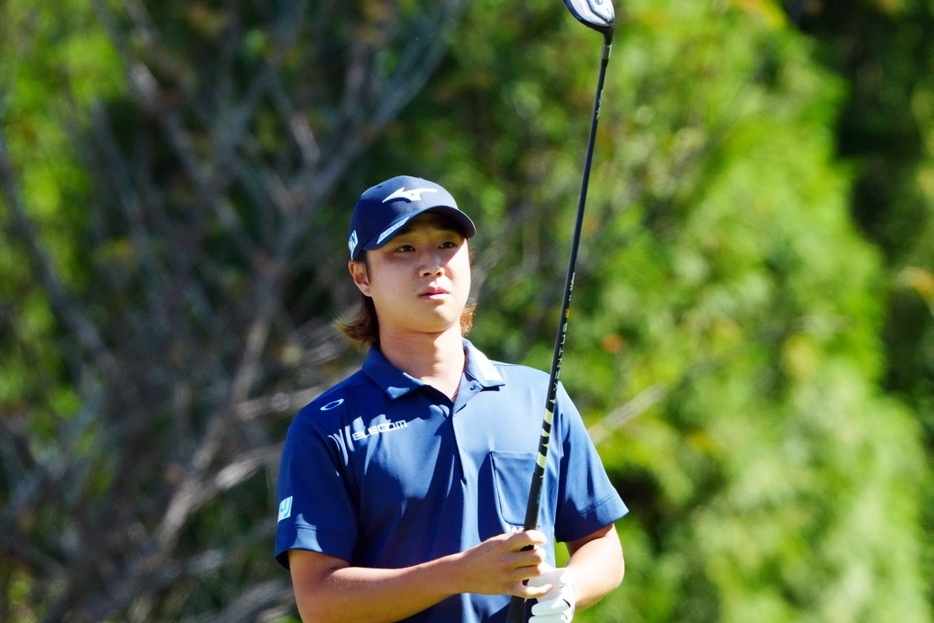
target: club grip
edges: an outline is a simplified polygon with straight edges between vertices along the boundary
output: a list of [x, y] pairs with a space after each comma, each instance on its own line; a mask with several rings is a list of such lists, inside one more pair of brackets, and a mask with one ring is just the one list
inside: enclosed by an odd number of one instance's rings
[[526, 601], [524, 598], [517, 596], [513, 596], [510, 602], [507, 617], [507, 623], [525, 623], [526, 605]]

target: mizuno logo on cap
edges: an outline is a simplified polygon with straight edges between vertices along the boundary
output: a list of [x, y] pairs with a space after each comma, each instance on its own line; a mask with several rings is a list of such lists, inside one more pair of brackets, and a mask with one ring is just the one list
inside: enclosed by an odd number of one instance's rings
[[406, 191], [403, 186], [401, 187], [389, 195], [381, 202], [384, 203], [398, 198], [407, 200], [408, 201], [421, 201], [421, 194], [424, 192], [437, 192], [437, 189], [429, 188], [418, 188]]

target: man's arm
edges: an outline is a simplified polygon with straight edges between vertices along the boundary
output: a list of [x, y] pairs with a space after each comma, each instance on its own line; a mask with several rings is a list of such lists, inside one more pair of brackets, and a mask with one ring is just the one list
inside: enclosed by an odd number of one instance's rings
[[455, 594], [470, 593], [518, 595], [528, 599], [540, 597], [548, 591], [543, 587], [523, 586], [523, 580], [541, 575], [544, 565], [544, 551], [540, 546], [523, 551], [527, 545], [543, 545], [546, 541], [544, 534], [535, 530], [515, 533], [499, 535], [462, 552], [410, 567], [395, 569], [378, 569], [353, 567], [345, 560], [315, 552], [300, 550], [289, 550], [289, 562], [297, 604], [304, 623], [351, 623], [365, 620], [369, 623], [390, 623], [414, 615]]
[[603, 528], [585, 537], [566, 543], [570, 556], [566, 568], [571, 574], [571, 581], [576, 592], [578, 608], [585, 608], [594, 604], [611, 591], [620, 585], [624, 574], [624, 561], [622, 547], [614, 523]]

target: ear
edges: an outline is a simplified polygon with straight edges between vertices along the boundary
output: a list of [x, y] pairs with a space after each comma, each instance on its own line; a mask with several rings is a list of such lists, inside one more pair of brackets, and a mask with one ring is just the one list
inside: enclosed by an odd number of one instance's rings
[[362, 261], [356, 261], [352, 260], [348, 262], [348, 269], [353, 279], [355, 284], [362, 293], [367, 296], [370, 296], [370, 291], [369, 278], [367, 272], [365, 263]]

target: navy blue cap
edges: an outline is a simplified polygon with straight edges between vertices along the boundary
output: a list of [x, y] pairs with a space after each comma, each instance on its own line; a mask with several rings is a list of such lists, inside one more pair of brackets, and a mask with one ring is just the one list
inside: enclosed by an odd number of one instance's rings
[[376, 249], [387, 243], [397, 231], [413, 218], [425, 212], [436, 212], [450, 218], [466, 238], [472, 238], [476, 231], [474, 224], [466, 214], [458, 209], [456, 202], [450, 193], [438, 184], [421, 178], [404, 175], [394, 177], [368, 189], [359, 197], [351, 217], [348, 244], [351, 260], [358, 260], [363, 251]]

